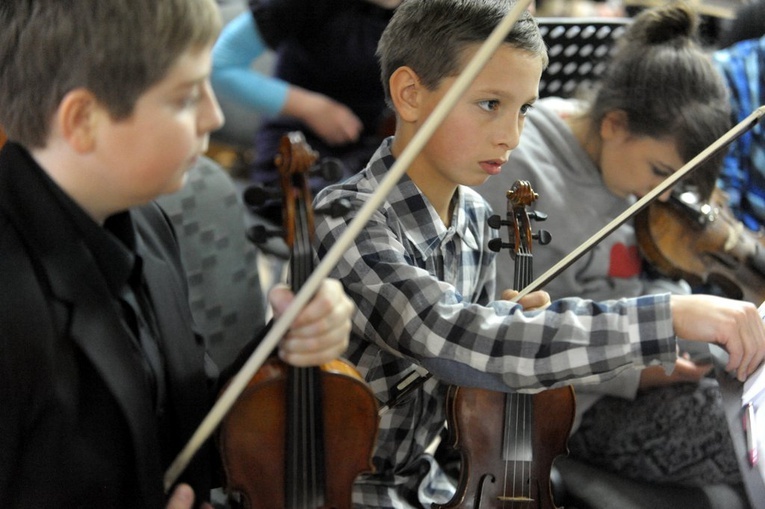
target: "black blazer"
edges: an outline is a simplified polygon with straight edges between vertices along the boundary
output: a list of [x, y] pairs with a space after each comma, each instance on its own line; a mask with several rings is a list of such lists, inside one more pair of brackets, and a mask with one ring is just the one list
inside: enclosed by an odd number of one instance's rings
[[[160, 507], [164, 505], [162, 478], [168, 464], [186, 442], [209, 409], [212, 380], [205, 373], [204, 347], [201, 338], [193, 332], [184, 278], [172, 229], [159, 208], [152, 204], [131, 212], [145, 248], [144, 269], [152, 301], [157, 305], [168, 384], [168, 409], [174, 433], [160, 438], [138, 356], [121, 323], [117, 307], [89, 252], [85, 249], [74, 227], [51, 198], [40, 169], [26, 151], [10, 142], [0, 151], [0, 507], [44, 508], [89, 507]], [[198, 453], [182, 479], [193, 484], [199, 497], [210, 492], [209, 447]], [[160, 440], [169, 445], [161, 457]]]

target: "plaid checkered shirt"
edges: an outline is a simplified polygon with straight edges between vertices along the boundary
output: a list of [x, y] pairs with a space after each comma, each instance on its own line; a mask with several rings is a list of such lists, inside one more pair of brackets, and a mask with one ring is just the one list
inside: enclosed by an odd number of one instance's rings
[[[340, 280], [357, 307], [347, 359], [357, 367], [382, 405], [396, 396], [396, 386], [416, 369], [429, 371], [433, 376], [382, 414], [373, 461], [376, 471], [357, 480], [353, 496], [355, 506], [380, 508], [429, 507], [431, 502], [448, 502], [456, 489], [426, 450], [445, 427], [445, 396], [449, 384], [503, 391], [534, 392], [572, 382], [602, 382], [625, 369], [660, 363], [670, 370], [676, 358], [676, 343], [672, 326], [668, 294], [597, 303], [579, 299], [560, 299], [544, 310], [526, 311], [510, 301], [493, 301], [495, 254], [485, 248], [489, 239], [498, 235], [486, 225], [491, 212], [487, 203], [471, 189], [461, 186], [455, 194], [451, 226], [447, 228], [417, 187], [405, 174], [367, 223], [330, 275]], [[386, 139], [363, 171], [340, 184], [328, 186], [315, 197], [316, 209], [343, 197], [350, 200], [356, 210], [373, 194], [395, 160], [390, 151], [391, 139]], [[317, 216], [315, 244], [320, 259], [336, 242], [353, 218], [353, 212], [342, 218]]]

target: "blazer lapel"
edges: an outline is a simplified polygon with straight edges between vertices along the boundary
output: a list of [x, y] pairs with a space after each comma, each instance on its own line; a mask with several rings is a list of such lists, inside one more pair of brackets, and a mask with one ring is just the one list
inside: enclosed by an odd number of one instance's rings
[[[160, 448], [157, 439], [157, 430], [151, 425], [154, 421], [154, 410], [151, 399], [146, 396], [152, 394], [145, 377], [135, 374], [143, 371], [141, 355], [133, 346], [133, 340], [120, 317], [117, 305], [105, 313], [104, 303], [114, 301], [88, 253], [82, 253], [79, 246], [70, 246], [70, 253], [60, 250], [44, 259], [43, 264], [50, 274], [53, 291], [62, 301], [69, 302], [71, 307], [70, 336], [95, 367], [122, 409], [133, 438], [137, 469], [144, 490], [157, 489], [157, 481], [162, 475], [156, 452]], [[147, 494], [149, 500], [156, 498]]]
[[90, 253], [79, 240], [78, 234], [71, 223], [64, 217], [43, 184], [40, 171], [26, 154], [18, 154], [13, 152], [14, 162], [1, 170], [10, 172], [10, 178], [1, 179], [8, 187], [0, 187], [0, 207], [3, 201], [8, 204], [7, 213], [27, 245], [36, 257], [39, 269], [43, 272], [52, 293], [70, 312], [67, 325], [70, 338], [94, 366], [122, 409], [132, 435], [139, 473], [145, 474], [142, 484], [145, 491], [161, 477], [161, 466], [150, 458], [157, 458], [156, 430], [151, 427], [153, 413], [152, 402], [145, 396], [149, 393], [144, 377], [135, 375], [141, 365], [140, 354], [132, 347], [132, 339], [121, 320], [117, 303], [113, 308], [105, 308], [104, 303], [114, 301]]

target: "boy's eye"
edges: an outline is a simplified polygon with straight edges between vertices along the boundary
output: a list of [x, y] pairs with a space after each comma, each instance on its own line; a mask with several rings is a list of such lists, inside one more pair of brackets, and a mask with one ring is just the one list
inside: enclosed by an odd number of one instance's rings
[[478, 102], [479, 107], [487, 111], [495, 111], [499, 108], [500, 104], [500, 100], [484, 100]]
[[533, 109], [534, 106], [531, 104], [526, 104], [521, 107], [521, 115], [525, 117], [531, 109]]
[[198, 87], [194, 87], [186, 93], [179, 97], [178, 101], [179, 107], [184, 108], [194, 107], [201, 101], [202, 94]]
[[662, 169], [656, 166], [652, 166], [652, 170], [653, 174], [657, 176], [662, 178], [666, 178], [672, 175], [672, 172]]
[[195, 94], [190, 94], [181, 100], [181, 105], [183, 108], [196, 106], [200, 102], [201, 95], [197, 93], [193, 93]]

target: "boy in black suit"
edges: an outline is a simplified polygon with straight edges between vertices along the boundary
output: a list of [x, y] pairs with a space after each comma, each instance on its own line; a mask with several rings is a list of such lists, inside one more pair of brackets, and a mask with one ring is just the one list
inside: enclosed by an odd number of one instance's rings
[[[4, 0], [0, 9], [0, 121], [10, 138], [0, 153], [0, 339], [0, 504], [4, 507], [162, 507], [165, 503], [161, 475], [208, 411], [216, 386], [216, 370], [206, 359], [202, 341], [192, 328], [184, 277], [171, 224], [152, 199], [180, 189], [186, 171], [206, 149], [209, 132], [220, 126], [223, 119], [209, 84], [211, 49], [221, 25], [213, 0]], [[296, 365], [315, 365], [335, 358], [346, 349], [352, 306], [336, 281], [326, 281], [310, 304], [300, 313], [280, 347], [281, 358]], [[171, 508], [191, 507], [194, 489], [199, 500], [207, 499], [212, 480], [210, 448], [199, 450], [169, 502]], [[276, 316], [283, 312], [293, 296], [281, 286], [269, 294]]]

